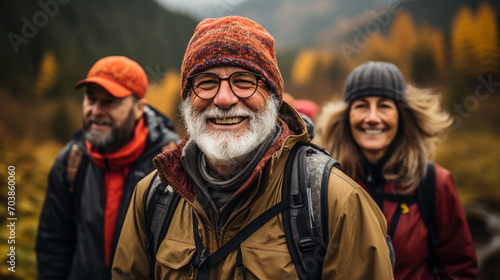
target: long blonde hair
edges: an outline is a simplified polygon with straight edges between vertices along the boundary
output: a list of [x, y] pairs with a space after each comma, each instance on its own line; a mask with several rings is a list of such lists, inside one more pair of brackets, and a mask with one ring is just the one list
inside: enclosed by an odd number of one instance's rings
[[[406, 103], [396, 102], [399, 115], [399, 123], [398, 132], [389, 149], [390, 154], [382, 169], [386, 181], [397, 183], [401, 187], [397, 191], [404, 194], [415, 190], [425, 174], [428, 160], [434, 160], [436, 148], [436, 142], [444, 136], [452, 123], [450, 115], [441, 109], [441, 95], [433, 93], [430, 89], [421, 89], [408, 85], [406, 91]], [[349, 118], [350, 103], [342, 102], [329, 102], [323, 108], [315, 123], [317, 131], [317, 135], [314, 142], [329, 151], [332, 156], [340, 162], [345, 173], [353, 178], [364, 175], [359, 173], [359, 159], [363, 156], [358, 145], [353, 138], [350, 127]]]

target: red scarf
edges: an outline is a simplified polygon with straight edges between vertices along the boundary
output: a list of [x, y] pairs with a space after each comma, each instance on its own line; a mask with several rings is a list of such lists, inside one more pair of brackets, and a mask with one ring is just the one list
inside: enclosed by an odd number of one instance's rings
[[91, 146], [90, 142], [86, 141], [86, 146], [90, 156], [97, 166], [104, 170], [104, 222], [104, 244], [105, 262], [106, 266], [110, 266], [111, 262], [110, 258], [117, 217], [119, 212], [123, 190], [124, 183], [132, 163], [137, 160], [142, 153], [145, 147], [148, 130], [144, 123], [144, 117], [137, 122], [134, 133], [134, 138], [122, 148], [114, 153], [101, 155], [96, 149]]

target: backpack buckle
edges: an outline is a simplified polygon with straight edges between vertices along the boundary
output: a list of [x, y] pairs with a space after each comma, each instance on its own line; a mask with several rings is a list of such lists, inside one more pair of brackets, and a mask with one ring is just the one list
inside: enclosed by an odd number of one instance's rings
[[303, 199], [301, 195], [299, 194], [295, 194], [297, 195], [291, 195], [290, 198], [290, 208], [294, 209], [298, 208], [302, 208], [304, 205]]
[[193, 264], [194, 267], [199, 268], [202, 266], [205, 261], [206, 261], [207, 257], [206, 249], [203, 249], [201, 253], [199, 255], [195, 255], [194, 259], [192, 264]]
[[302, 252], [313, 250], [315, 247], [315, 245], [312, 238], [310, 237], [305, 237], [298, 241], [299, 245], [299, 246]]
[[200, 261], [199, 266], [202, 266], [205, 261], [206, 261], [207, 257], [206, 249], [202, 249], [204, 250], [202, 251], [200, 257]]

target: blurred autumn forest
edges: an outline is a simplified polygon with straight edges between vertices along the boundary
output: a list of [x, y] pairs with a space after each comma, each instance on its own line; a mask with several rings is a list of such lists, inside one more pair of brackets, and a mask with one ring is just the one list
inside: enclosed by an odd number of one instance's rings
[[[5, 35], [0, 43], [0, 134], [0, 183], [7, 186], [7, 166], [16, 166], [16, 215], [18, 219], [16, 231], [16, 274], [7, 271], [8, 233], [4, 225], [0, 230], [0, 279], [34, 279], [36, 272], [34, 248], [39, 215], [45, 194], [47, 175], [55, 157], [64, 144], [80, 126], [81, 110], [81, 92], [74, 92], [73, 84], [85, 76], [88, 70], [97, 59], [107, 55], [125, 55], [139, 62], [148, 74], [150, 86], [146, 97], [150, 104], [175, 120], [178, 134], [184, 135], [184, 131], [179, 119], [177, 108], [180, 85], [179, 69], [186, 45], [198, 21], [187, 15], [162, 9], [155, 1], [123, 0], [100, 0], [74, 1], [51, 0], [38, 2], [23, 0], [19, 1], [3, 1], [0, 5], [0, 33]], [[453, 175], [460, 197], [470, 217], [471, 228], [479, 249], [484, 247], [489, 234], [487, 225], [468, 208], [485, 204], [491, 212], [500, 212], [500, 188], [496, 187], [500, 179], [500, 129], [499, 125], [500, 83], [499, 4], [495, 1], [474, 1], [476, 5], [469, 5], [471, 1], [464, 1], [453, 13], [453, 19], [444, 26], [429, 23], [418, 9], [391, 10], [384, 6], [380, 6], [354, 19], [342, 34], [317, 46], [313, 45], [297, 48], [277, 48], [278, 61], [285, 81], [285, 90], [297, 98], [311, 99], [321, 105], [328, 101], [341, 98], [344, 79], [353, 68], [367, 60], [381, 60], [393, 62], [401, 69], [408, 82], [420, 87], [429, 87], [443, 94], [443, 105], [453, 116], [455, 122], [449, 135], [438, 147], [436, 162], [450, 170]], [[7, 217], [7, 190], [2, 186], [0, 194], [0, 215], [3, 223]], [[482, 279], [500, 279], [500, 272], [486, 265], [481, 274]], [[500, 250], [481, 261], [500, 264]], [[53, 3], [47, 10], [40, 3]]]

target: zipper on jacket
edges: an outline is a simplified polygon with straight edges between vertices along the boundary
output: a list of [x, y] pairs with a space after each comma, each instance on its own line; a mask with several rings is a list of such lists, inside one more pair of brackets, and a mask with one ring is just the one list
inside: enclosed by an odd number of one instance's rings
[[221, 231], [220, 228], [219, 223], [217, 223], [216, 228], [216, 234], [217, 244], [220, 239], [220, 235]]

